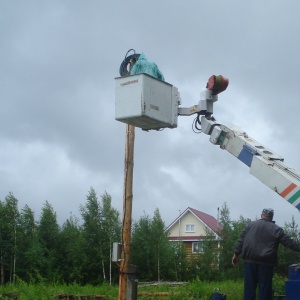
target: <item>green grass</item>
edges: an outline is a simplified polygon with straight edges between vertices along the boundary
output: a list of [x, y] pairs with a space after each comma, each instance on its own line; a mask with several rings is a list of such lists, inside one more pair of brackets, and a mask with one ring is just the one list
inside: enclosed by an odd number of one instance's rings
[[149, 287], [140, 287], [138, 291], [140, 292], [144, 292], [146, 291], [154, 293], [154, 295], [160, 292], [168, 292], [169, 296], [151, 298], [149, 294], [144, 297], [143, 295], [139, 296], [139, 299], [162, 299], [183, 300], [187, 299], [200, 300], [210, 300], [214, 292], [223, 293], [227, 295], [227, 299], [237, 300], [238, 299], [243, 299], [243, 282], [241, 281], [236, 282], [232, 281], [214, 282], [206, 282], [198, 280], [193, 280], [195, 281], [187, 283], [183, 286], [165, 286], [163, 285], [158, 287], [153, 286]]
[[[141, 282], [138, 286], [138, 299], [173, 300], [210, 300], [213, 293], [217, 291], [227, 295], [227, 299], [234, 300], [239, 300], [243, 299], [243, 281], [241, 280], [237, 281], [227, 280], [220, 282], [207, 282], [199, 280], [195, 280], [181, 285], [166, 285], [162, 284], [155, 286], [144, 286]], [[16, 284], [12, 284], [3, 286], [0, 286], [0, 300], [8, 299], [11, 300], [11, 298], [1, 296], [5, 293], [8, 293], [12, 295], [18, 296], [18, 300], [51, 300], [58, 299], [57, 295], [61, 294], [82, 295], [105, 295], [106, 300], [118, 299], [118, 286], [115, 285], [111, 286], [107, 284], [96, 286], [89, 285], [83, 286], [75, 284], [69, 285], [57, 284], [47, 285], [39, 283], [40, 284], [30, 284], [20, 281]], [[284, 278], [274, 277], [274, 289], [280, 294], [284, 293]]]

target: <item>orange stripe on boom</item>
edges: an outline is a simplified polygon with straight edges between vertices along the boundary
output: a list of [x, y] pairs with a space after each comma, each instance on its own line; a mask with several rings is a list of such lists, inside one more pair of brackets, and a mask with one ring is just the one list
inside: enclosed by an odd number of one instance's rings
[[297, 187], [293, 182], [291, 185], [290, 185], [281, 193], [280, 194], [283, 198], [288, 194], [294, 189]]

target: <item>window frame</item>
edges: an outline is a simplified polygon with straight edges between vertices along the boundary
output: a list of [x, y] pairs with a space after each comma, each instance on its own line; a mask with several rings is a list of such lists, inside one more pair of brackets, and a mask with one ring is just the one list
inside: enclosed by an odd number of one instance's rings
[[[187, 232], [194, 233], [195, 231], [195, 224], [186, 224], [185, 227], [185, 232]], [[190, 230], [188, 230], [188, 227], [190, 227]]]
[[[196, 242], [192, 242], [192, 253], [199, 254], [203, 254], [204, 252], [204, 242], [202, 241], [198, 241]], [[197, 251], [196, 250], [195, 252], [195, 248], [196, 244], [198, 249], [196, 249]]]

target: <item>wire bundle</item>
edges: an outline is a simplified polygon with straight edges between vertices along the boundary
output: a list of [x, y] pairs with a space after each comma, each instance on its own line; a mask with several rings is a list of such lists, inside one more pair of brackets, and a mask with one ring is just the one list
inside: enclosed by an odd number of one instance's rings
[[[135, 53], [135, 49], [132, 49], [128, 50], [123, 61], [120, 66], [119, 73], [121, 77], [130, 75], [130, 71], [128, 69], [128, 64], [129, 66], [131, 59], [138, 60], [140, 54]], [[133, 51], [134, 53], [128, 56], [127, 56], [130, 51]]]

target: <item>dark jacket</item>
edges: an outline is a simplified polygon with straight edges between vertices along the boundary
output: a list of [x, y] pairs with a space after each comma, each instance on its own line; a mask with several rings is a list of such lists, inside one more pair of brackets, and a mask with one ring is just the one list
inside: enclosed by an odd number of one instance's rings
[[245, 262], [248, 262], [275, 266], [277, 261], [277, 253], [278, 245], [281, 244], [291, 249], [296, 251], [300, 251], [300, 243], [295, 241], [284, 233], [283, 229], [270, 220], [264, 219], [259, 220], [250, 222], [245, 228], [242, 232], [240, 236], [234, 249], [234, 254], [241, 255]]

